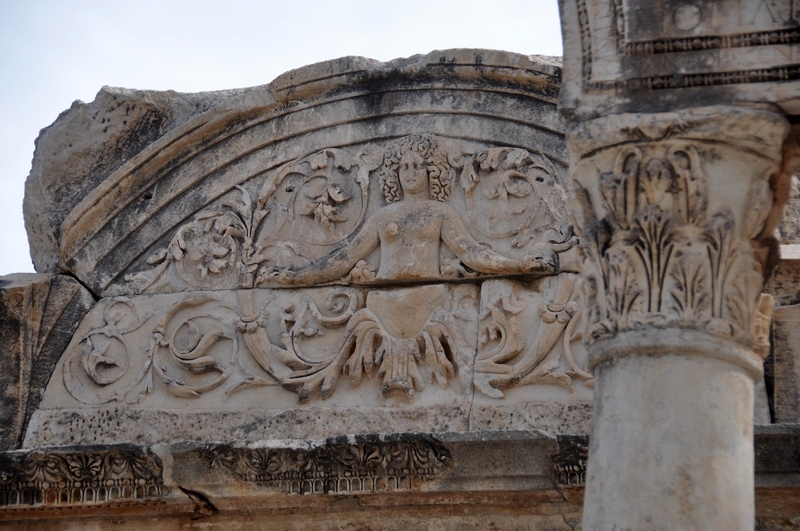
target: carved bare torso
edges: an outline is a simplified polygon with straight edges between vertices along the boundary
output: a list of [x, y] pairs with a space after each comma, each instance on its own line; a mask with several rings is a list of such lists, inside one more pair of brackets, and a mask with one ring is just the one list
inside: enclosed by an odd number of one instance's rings
[[444, 220], [448, 213], [444, 203], [426, 200], [424, 204], [407, 202], [394, 203], [378, 211], [376, 216], [377, 228], [381, 245], [381, 259], [377, 278], [386, 279], [433, 277], [439, 274], [439, 254], [442, 227]]

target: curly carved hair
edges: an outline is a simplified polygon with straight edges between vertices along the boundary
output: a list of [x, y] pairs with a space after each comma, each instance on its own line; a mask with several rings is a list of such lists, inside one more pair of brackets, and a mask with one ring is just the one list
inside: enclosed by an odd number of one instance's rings
[[446, 202], [450, 196], [452, 176], [445, 151], [441, 148], [434, 136], [425, 134], [407, 136], [390, 145], [387, 149], [384, 161], [384, 167], [381, 173], [381, 189], [388, 203], [392, 203], [402, 200], [403, 194], [399, 179], [399, 169], [401, 158], [405, 152], [417, 152], [425, 161], [428, 175], [430, 192], [429, 197], [441, 202]]

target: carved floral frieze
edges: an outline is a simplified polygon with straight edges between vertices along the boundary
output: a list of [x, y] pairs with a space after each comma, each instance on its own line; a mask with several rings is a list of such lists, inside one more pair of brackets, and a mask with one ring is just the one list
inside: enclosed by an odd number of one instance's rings
[[62, 450], [4, 453], [0, 462], [0, 506], [11, 508], [34, 506], [63, 506], [99, 503], [127, 503], [161, 498], [168, 490], [162, 483], [162, 466], [159, 458], [147, 450], [133, 449], [124, 447], [112, 448], [94, 451], [72, 451]]
[[[294, 393], [298, 402], [331, 398], [345, 385], [352, 396], [363, 383], [390, 405], [430, 392], [451, 404], [468, 400], [474, 387], [491, 398], [503, 398], [503, 389], [530, 384], [555, 385], [570, 390], [575, 376], [591, 386], [591, 377], [572, 356], [571, 346], [580, 336], [576, 276], [562, 271], [576, 255], [577, 238], [568, 220], [562, 169], [544, 155], [513, 147], [468, 148], [454, 140], [419, 133], [381, 145], [324, 149], [270, 171], [238, 187], [176, 230], [169, 243], [149, 256], [146, 268], [126, 277], [143, 295], [102, 299], [83, 323], [60, 362], [65, 390], [82, 404], [155, 404], [150, 397], [198, 400], [211, 407], [240, 393]], [[498, 276], [518, 279], [482, 280]]]
[[383, 147], [373, 144], [357, 148], [323, 150], [268, 172], [232, 190], [214, 207], [205, 208], [177, 229], [169, 244], [148, 256], [144, 269], [125, 276], [131, 290], [147, 293], [336, 283], [377, 284], [390, 282], [473, 277], [481, 275], [551, 274], [559, 270], [559, 255], [577, 244], [565, 212], [564, 170], [544, 155], [510, 147], [471, 151], [454, 142], [431, 135], [410, 135]]
[[178, 398], [198, 398], [221, 387], [225, 397], [247, 389], [278, 386], [295, 393], [302, 403], [314, 397], [330, 398], [340, 381], [346, 379], [353, 388], [368, 380], [376, 380], [383, 396], [399, 395], [408, 399], [432, 385], [467, 395], [471, 387], [479, 293], [474, 285], [426, 285], [414, 287], [366, 291], [345, 287], [301, 291], [283, 290], [245, 290], [103, 299], [79, 330], [62, 361], [63, 383], [70, 394], [87, 405], [116, 402], [135, 403], [157, 390]]
[[591, 386], [592, 378], [585, 370], [585, 350], [575, 360], [573, 349], [581, 349], [580, 309], [575, 275], [566, 273], [531, 281], [503, 279], [485, 281], [480, 288], [472, 283], [430, 284], [388, 289], [368, 289], [342, 286], [297, 290], [240, 290], [170, 294], [102, 299], [85, 319], [59, 363], [64, 389], [82, 404], [143, 403], [152, 395], [191, 400], [213, 395], [212, 403], [226, 402], [240, 392], [293, 393], [301, 403], [332, 397], [343, 385], [345, 396], [366, 383], [383, 399], [409, 401], [433, 388], [460, 401], [470, 397], [473, 387], [489, 397], [503, 398], [503, 390], [522, 385], [555, 385], [572, 391], [574, 377]]
[[280, 490], [292, 494], [303, 494], [392, 491], [419, 488], [423, 482], [436, 478], [442, 471], [452, 465], [452, 458], [448, 449], [441, 443], [429, 437], [410, 435], [396, 440], [360, 440], [345, 442], [329, 441], [326, 445], [310, 448], [246, 448], [226, 446], [215, 446], [201, 451], [201, 455], [211, 466], [227, 471], [237, 479]]

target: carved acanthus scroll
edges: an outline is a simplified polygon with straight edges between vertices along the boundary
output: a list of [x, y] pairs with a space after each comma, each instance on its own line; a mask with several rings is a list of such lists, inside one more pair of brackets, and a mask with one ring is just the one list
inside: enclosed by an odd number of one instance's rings
[[329, 248], [351, 235], [366, 217], [369, 195], [369, 173], [381, 163], [381, 155], [374, 146], [367, 146], [356, 154], [339, 149], [326, 149], [284, 166], [261, 180], [257, 191], [240, 185], [222, 203], [222, 208], [204, 210], [195, 215], [193, 220], [179, 228], [167, 247], [149, 256], [146, 262], [152, 268], [125, 277], [140, 291], [151, 291], [151, 287], [166, 283], [176, 287], [227, 289], [253, 287], [264, 268], [298, 266], [310, 263], [319, 252], [318, 247]]
[[[436, 208], [421, 219], [436, 218], [404, 233], [431, 250], [430, 264], [423, 263], [414, 278], [436, 279], [474, 277], [480, 274], [552, 274], [560, 268], [559, 256], [577, 243], [567, 219], [562, 169], [546, 156], [517, 148], [492, 148], [481, 151], [466, 151], [454, 143], [429, 135], [414, 135], [402, 138], [383, 149], [373, 144], [351, 149], [327, 149], [274, 169], [230, 191], [220, 202], [220, 206], [207, 208], [195, 214], [193, 220], [179, 227], [167, 246], [151, 254], [145, 261], [145, 269], [125, 276], [132, 289], [147, 293], [282, 286], [293, 273], [313, 265], [318, 271], [291, 282], [297, 286], [330, 282], [372, 284], [385, 280], [400, 280], [402, 265], [381, 263], [402, 261], [400, 254], [384, 248], [403, 246], [401, 234], [392, 235], [392, 228], [408, 222], [413, 195], [404, 191], [399, 169], [406, 156], [418, 156], [430, 193], [426, 203], [413, 207], [421, 213]], [[324, 267], [325, 262], [347, 253], [347, 271]], [[371, 230], [380, 234], [380, 241], [351, 249], [352, 243], [370, 239]], [[435, 223], [444, 223], [441, 238], [436, 233]], [[381, 255], [372, 252], [380, 245]]]
[[536, 384], [543, 385], [555, 385], [571, 391], [576, 378], [588, 387], [593, 387], [593, 377], [574, 358], [572, 348], [582, 336], [578, 328], [582, 313], [579, 303], [581, 288], [577, 274], [564, 274], [539, 280], [530, 285], [508, 280], [490, 280], [482, 285], [482, 294], [478, 352], [475, 363], [475, 388], [491, 398], [504, 398], [504, 391], [515, 386]]
[[[169, 243], [147, 259], [148, 268], [126, 278], [139, 289], [164, 298], [161, 303], [123, 298], [105, 299], [67, 355], [63, 368], [65, 387], [81, 403], [139, 402], [158, 392], [180, 399], [225, 400], [237, 393], [269, 387], [294, 392], [300, 402], [331, 397], [345, 380], [352, 390], [368, 381], [377, 386], [380, 397], [408, 401], [431, 387], [465, 398], [475, 386], [490, 397], [503, 398], [503, 389], [526, 384], [556, 385], [571, 390], [575, 376], [591, 385], [591, 376], [573, 359], [570, 345], [579, 336], [576, 276], [560, 269], [574, 259], [577, 238], [568, 220], [562, 170], [545, 155], [511, 147], [472, 149], [432, 135], [418, 134], [396, 139], [383, 148], [370, 144], [358, 148], [322, 150], [269, 171], [234, 188], [213, 207], [206, 208], [176, 230]], [[514, 280], [489, 280], [476, 287], [481, 277], [514, 276], [520, 283], [550, 276], [518, 307], [515, 294], [530, 289]], [[322, 289], [285, 290], [319, 284], [338, 285]], [[431, 283], [443, 280], [470, 279], [468, 283]], [[520, 319], [532, 322], [529, 334]]]
[[89, 317], [97, 324], [81, 334], [68, 350], [62, 370], [65, 385], [70, 394], [83, 403], [139, 402], [160, 389], [177, 398], [196, 399], [222, 388], [223, 398], [247, 389], [278, 386], [297, 394], [300, 403], [315, 397], [330, 398], [341, 379], [347, 379], [353, 388], [368, 380], [379, 380], [381, 395], [410, 399], [429, 385], [450, 389], [455, 381], [458, 394], [470, 392], [475, 351], [473, 329], [477, 318], [478, 295], [475, 286], [432, 285], [370, 292], [343, 287], [297, 293], [279, 290], [249, 290], [163, 295], [137, 303], [128, 298], [104, 299]]

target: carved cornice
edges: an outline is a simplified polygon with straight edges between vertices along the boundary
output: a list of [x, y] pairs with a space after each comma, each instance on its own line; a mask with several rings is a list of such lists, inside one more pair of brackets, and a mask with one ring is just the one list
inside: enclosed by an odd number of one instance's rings
[[120, 446], [116, 447], [60, 449], [29, 452], [12, 452], [0, 454], [0, 508], [22, 508], [34, 506], [52, 506], [65, 507], [107, 503], [122, 504], [146, 502], [162, 498], [169, 490], [163, 485], [161, 460], [146, 448]]
[[713, 107], [676, 113], [616, 115], [587, 122], [571, 130], [568, 140], [575, 156], [570, 173], [575, 184], [572, 216], [580, 232], [587, 314], [584, 338], [590, 343], [625, 332], [653, 329], [691, 329], [733, 340], [764, 355], [768, 349], [768, 325], [772, 307], [771, 297], [760, 292], [774, 241], [772, 231], [783, 201], [774, 195], [785, 175], [782, 169], [782, 145], [790, 130], [783, 116], [768, 110]]
[[444, 469], [451, 466], [452, 456], [445, 446], [429, 436], [409, 434], [390, 440], [379, 440], [374, 437], [363, 437], [352, 440], [333, 439], [321, 446], [309, 448], [247, 448], [228, 446], [216, 446], [201, 450], [201, 455], [210, 466], [224, 469], [239, 481], [251, 482], [291, 494], [315, 494], [393, 491], [419, 488], [423, 482], [433, 479]]
[[589, 443], [588, 436], [582, 435], [560, 435], [558, 438], [559, 452], [553, 459], [553, 466], [556, 473], [556, 483], [561, 487], [584, 487], [586, 482], [587, 465], [588, 461]]
[[661, 110], [721, 103], [752, 102], [773, 103], [783, 108], [787, 114], [797, 114], [796, 94], [800, 71], [796, 53], [800, 42], [797, 3], [790, 0], [776, 0], [768, 2], [744, 2], [737, 0], [723, 0], [690, 2], [617, 0], [560, 0], [562, 31], [564, 38], [564, 66], [560, 111], [567, 120], [582, 120], [624, 112], [643, 110]]

